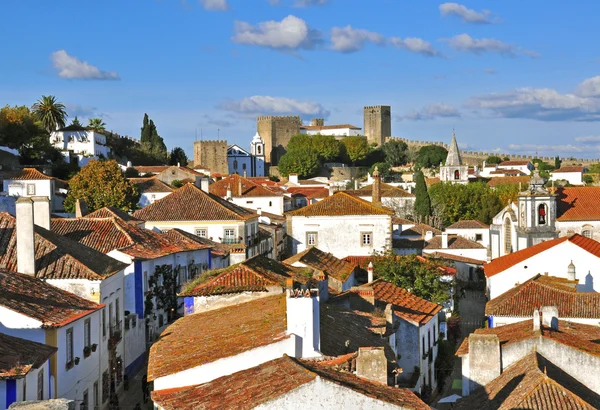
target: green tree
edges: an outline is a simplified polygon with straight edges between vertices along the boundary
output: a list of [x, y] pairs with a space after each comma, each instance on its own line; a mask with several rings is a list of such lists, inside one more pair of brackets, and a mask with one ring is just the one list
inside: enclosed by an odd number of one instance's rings
[[420, 221], [428, 221], [428, 218], [432, 215], [431, 201], [426, 184], [424, 175], [422, 171], [418, 171], [416, 174], [415, 197], [415, 212]]
[[417, 163], [420, 167], [427, 168], [433, 168], [438, 167], [441, 163], [445, 162], [448, 152], [444, 147], [436, 145], [427, 145], [420, 148], [418, 152], [417, 159]]
[[348, 161], [354, 164], [366, 158], [370, 152], [370, 148], [366, 138], [362, 136], [349, 136], [342, 139], [342, 144], [345, 149], [345, 155]]
[[544, 178], [549, 178], [550, 176], [550, 172], [554, 170], [556, 170], [555, 169], [554, 165], [549, 164], [538, 158], [532, 159], [533, 165], [537, 165], [539, 172], [540, 176]]
[[75, 208], [75, 203], [77, 199], [85, 200], [89, 210], [91, 212], [106, 206], [112, 206], [126, 211], [130, 211], [136, 208], [140, 195], [136, 188], [123, 174], [117, 162], [113, 160], [103, 161], [91, 160], [87, 165], [83, 167], [79, 173], [70, 180], [69, 187], [69, 191], [64, 202], [64, 207], [67, 212], [74, 212]]
[[106, 132], [106, 125], [101, 118], [90, 118], [89, 121], [88, 127], [94, 131], [103, 134]]
[[382, 178], [386, 177], [390, 175], [390, 164], [386, 162], [379, 162], [374, 164], [370, 167], [369, 172], [372, 176], [375, 169], [376, 168], [377, 168]]
[[292, 151], [298, 149], [303, 149], [312, 148], [312, 136], [307, 134], [296, 134], [291, 137], [286, 148], [287, 151]]
[[184, 150], [180, 147], [176, 147], [171, 151], [170, 156], [169, 165], [176, 165], [180, 164], [182, 166], [187, 166], [188, 164], [188, 159], [186, 154]]
[[334, 136], [330, 135], [325, 135], [317, 134], [312, 137], [312, 148], [315, 150], [322, 161], [331, 161], [339, 157], [340, 153], [340, 142], [336, 140]]
[[65, 126], [65, 121], [68, 116], [64, 104], [57, 102], [55, 96], [42, 96], [37, 102], [33, 104], [31, 110], [35, 119], [41, 122], [44, 129], [49, 133]]
[[409, 291], [419, 297], [435, 303], [442, 304], [448, 301], [449, 297], [449, 291], [453, 285], [451, 281], [445, 281], [441, 280], [442, 269], [439, 269], [445, 265], [429, 260], [423, 260], [415, 255], [410, 255], [402, 257], [391, 254], [376, 258], [375, 257], [373, 262], [374, 268], [374, 273], [378, 276], [400, 287]]
[[291, 173], [295, 173], [299, 175], [299, 177], [306, 178], [311, 177], [316, 175], [320, 166], [319, 158], [316, 152], [310, 148], [302, 148], [289, 151], [281, 157], [278, 166], [279, 166], [279, 170], [282, 175], [287, 177]]
[[488, 158], [486, 160], [486, 164], [499, 164], [504, 161], [498, 156], [488, 156]]
[[39, 134], [47, 135], [43, 129], [37, 125], [28, 107], [24, 106], [18, 106], [10, 107], [8, 105], [0, 109], [0, 145], [15, 149], [19, 149], [25, 144], [29, 143], [33, 136]]
[[391, 166], [395, 166], [406, 165], [408, 158], [408, 145], [403, 141], [392, 139], [383, 144], [382, 148], [383, 154], [384, 152], [386, 162]]
[[[149, 126], [149, 118], [147, 113], [145, 113], [144, 116], [143, 121], [143, 125], [141, 129], [141, 134], [140, 141], [143, 147], [150, 147], [152, 136], [152, 130]], [[147, 150], [150, 151], [150, 149]]]
[[147, 152], [147, 153], [164, 162], [168, 159], [167, 149], [162, 138], [158, 133], [156, 126], [153, 121], [149, 118], [147, 114], [144, 114], [143, 123], [140, 140], [143, 150]]
[[77, 116], [75, 116], [70, 125], [73, 126], [81, 127], [82, 125]]
[[559, 169], [561, 168], [561, 164], [562, 162], [559, 156], [556, 156], [554, 160], [554, 167], [555, 169]]

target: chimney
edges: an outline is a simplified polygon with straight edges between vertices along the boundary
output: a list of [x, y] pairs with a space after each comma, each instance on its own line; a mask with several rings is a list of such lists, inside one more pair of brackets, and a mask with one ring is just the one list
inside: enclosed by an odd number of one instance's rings
[[88, 213], [88, 209], [85, 200], [79, 199], [77, 199], [75, 205], [75, 216], [76, 218], [80, 218], [86, 216]]
[[572, 259], [571, 262], [568, 266], [567, 276], [568, 280], [572, 281], [576, 281], [576, 271], [575, 264], [574, 266]]
[[433, 239], [433, 232], [429, 230], [427, 231], [426, 231], [424, 239], [426, 241], [431, 241], [429, 240]]
[[238, 177], [238, 196], [240, 196], [241, 197], [243, 192], [242, 189], [242, 181], [240, 177]]
[[258, 207], [257, 206], [256, 212], [259, 216], [262, 215], [262, 208]]
[[232, 192], [231, 187], [232, 186], [228, 185], [226, 193], [226, 198], [224, 198], [228, 200], [232, 198]]
[[243, 177], [246, 178], [247, 176], [247, 172], [244, 168], [243, 175]]
[[50, 206], [50, 202], [48, 197], [44, 196], [35, 196], [31, 198], [33, 202], [33, 210], [34, 224], [43, 228], [49, 230], [51, 229]]
[[368, 269], [367, 267], [368, 279], [368, 283], [369, 283], [373, 282], [374, 278], [374, 268], [372, 262], [369, 262]]
[[132, 167], [132, 163], [131, 161], [127, 161], [126, 166], [127, 168], [131, 168]]
[[372, 203], [375, 204], [381, 204], [381, 193], [380, 176], [377, 165], [374, 170], [373, 175], [374, 181], [372, 187]]
[[180, 162], [177, 162], [177, 166], [179, 169], [180, 165]]
[[483, 163], [483, 168], [487, 167], [486, 166], [486, 160], [484, 160]]
[[442, 249], [447, 249], [448, 247], [448, 233], [446, 232], [442, 232], [441, 239], [441, 245]]
[[534, 309], [533, 316], [533, 331], [535, 332], [540, 330], [540, 313], [538, 309]]
[[[501, 364], [501, 356], [499, 339], [497, 335], [493, 334], [481, 334], [471, 333], [468, 338], [469, 344], [468, 362], [469, 368], [469, 377], [468, 386], [463, 386], [463, 394], [464, 396], [480, 387], [484, 386], [500, 375], [502, 367]], [[465, 394], [465, 387], [469, 388]]]
[[205, 177], [201, 177], [200, 180], [200, 186], [201, 190], [207, 193], [209, 193], [209, 185], [210, 181], [209, 178]]
[[359, 189], [359, 184], [358, 179], [355, 179], [354, 182], [354, 189], [357, 190]]
[[394, 317], [393, 308], [391, 303], [386, 304], [385, 312], [386, 322], [390, 329], [394, 329]]
[[558, 321], [559, 315], [557, 306], [544, 306], [540, 308], [542, 316], [542, 325], [550, 328], [554, 330], [558, 331]]
[[34, 224], [33, 203], [30, 197], [20, 197], [16, 202], [16, 223], [17, 245], [17, 271], [24, 274], [35, 275], [35, 251]]
[[288, 175], [288, 182], [289, 182], [293, 184], [298, 185], [298, 174], [292, 173]]
[[286, 300], [287, 332], [297, 336], [295, 357], [313, 357], [320, 356], [320, 315], [318, 290], [295, 290], [290, 288], [289, 281], [286, 281]]
[[387, 360], [385, 354], [384, 347], [359, 347], [358, 354], [356, 361], [356, 376], [364, 378], [387, 385], [388, 383], [388, 375]]

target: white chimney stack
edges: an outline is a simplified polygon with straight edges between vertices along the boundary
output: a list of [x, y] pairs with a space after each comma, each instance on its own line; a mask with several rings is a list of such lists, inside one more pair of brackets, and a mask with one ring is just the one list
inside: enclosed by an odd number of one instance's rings
[[50, 206], [49, 198], [45, 196], [35, 196], [31, 198], [33, 202], [33, 210], [34, 224], [50, 231], [51, 227]]
[[256, 212], [258, 215], [262, 215], [262, 208], [258, 207], [256, 210]]
[[369, 262], [368, 269], [367, 267], [368, 279], [368, 283], [369, 283], [373, 282], [374, 278], [374, 268], [372, 262]]
[[35, 251], [34, 228], [34, 224], [33, 203], [31, 199], [27, 197], [20, 197], [16, 202], [16, 223], [17, 245], [17, 271], [24, 274], [35, 275]]
[[226, 198], [224, 198], [228, 200], [232, 198], [232, 193], [231, 186], [228, 186], [227, 189], [226, 194]]
[[293, 173], [288, 175], [288, 180], [290, 183], [298, 185], [298, 174], [295, 174]]
[[443, 232], [441, 236], [441, 245], [442, 249], [447, 249], [448, 247], [448, 234], [447, 232]]
[[126, 166], [127, 168], [131, 168], [132, 167], [132, 163], [131, 161], [127, 161]]
[[301, 340], [301, 353], [299, 357], [314, 357], [321, 356], [320, 352], [320, 319], [319, 298], [317, 290], [297, 290], [291, 288], [290, 280], [287, 285], [286, 296], [287, 332], [295, 335]]
[[433, 232], [431, 231], [426, 231], [424, 239], [426, 240], [424, 241], [431, 241], [429, 240], [433, 239]]
[[568, 270], [567, 275], [568, 280], [573, 281], [577, 280], [576, 277], [576, 271], [575, 264], [574, 266], [572, 259], [571, 262], [568, 266]]

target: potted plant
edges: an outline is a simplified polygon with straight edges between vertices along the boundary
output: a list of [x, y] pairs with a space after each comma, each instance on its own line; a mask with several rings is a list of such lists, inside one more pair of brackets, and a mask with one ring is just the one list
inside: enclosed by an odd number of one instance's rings
[[89, 357], [91, 353], [91, 346], [86, 346], [83, 348], [83, 352], [84, 358]]
[[79, 357], [75, 357], [74, 360], [74, 364], [77, 365], [79, 364], [80, 360], [80, 358]]
[[95, 343], [91, 345], [91, 351], [94, 352], [97, 350], [97, 346], [99, 346]]

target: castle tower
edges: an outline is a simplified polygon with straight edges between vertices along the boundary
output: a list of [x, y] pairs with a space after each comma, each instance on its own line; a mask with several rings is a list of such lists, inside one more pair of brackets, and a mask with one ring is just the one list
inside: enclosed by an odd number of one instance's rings
[[194, 164], [195, 168], [209, 169], [213, 173], [218, 173], [228, 175], [229, 173], [227, 155], [227, 141], [223, 140], [202, 140], [194, 142]]
[[299, 116], [261, 116], [257, 118], [257, 132], [264, 139], [265, 160], [268, 164], [277, 165], [279, 159], [285, 154], [285, 150], [290, 140], [293, 135], [299, 134], [302, 121]]
[[519, 212], [516, 230], [517, 238], [517, 249], [520, 250], [537, 244], [544, 241], [557, 238], [558, 234], [555, 224], [557, 212], [556, 195], [548, 190], [545, 186], [545, 180], [539, 175], [539, 171], [536, 164], [533, 176], [530, 180], [529, 190], [519, 193], [518, 198], [518, 208]]
[[386, 138], [391, 136], [391, 106], [366, 106], [364, 109], [364, 124], [363, 131], [369, 143], [374, 143], [380, 146], [384, 143]]
[[251, 151], [252, 157], [252, 176], [265, 176], [265, 152], [264, 141], [257, 131], [251, 142]]
[[455, 134], [453, 131], [452, 140], [448, 152], [445, 164], [440, 167], [440, 181], [445, 182], [457, 183], [464, 184], [468, 183], [468, 165], [463, 165]]

